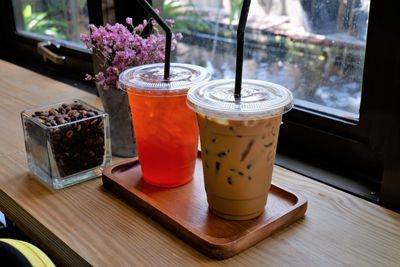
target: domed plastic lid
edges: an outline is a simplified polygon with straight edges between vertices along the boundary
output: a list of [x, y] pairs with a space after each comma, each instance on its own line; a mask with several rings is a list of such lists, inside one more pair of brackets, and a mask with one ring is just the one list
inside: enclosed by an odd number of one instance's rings
[[174, 91], [182, 91], [186, 92], [192, 86], [208, 80], [211, 78], [210, 72], [206, 69], [202, 67], [194, 65], [177, 63], [171, 63], [170, 70], [170, 76], [168, 80], [164, 79], [164, 63], [155, 63], [157, 64], [152, 64], [135, 67], [126, 70], [120, 74], [119, 81], [123, 88], [127, 89], [140, 90]]
[[228, 80], [217, 80], [208, 82], [190, 89], [188, 93], [188, 106], [198, 113], [214, 117], [237, 120], [244, 120], [276, 116], [283, 114], [290, 110], [293, 106], [293, 97], [291, 92], [287, 89], [277, 84], [256, 80], [243, 80], [241, 94], [241, 98], [235, 101], [234, 92], [235, 82], [232, 78]]

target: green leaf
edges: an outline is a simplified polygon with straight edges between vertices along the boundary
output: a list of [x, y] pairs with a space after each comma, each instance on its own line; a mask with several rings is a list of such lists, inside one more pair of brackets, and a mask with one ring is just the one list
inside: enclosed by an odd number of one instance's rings
[[42, 21], [47, 15], [47, 13], [43, 12], [39, 13], [37, 13], [33, 14], [32, 18], [28, 20], [28, 24], [27, 24], [26, 28], [28, 31], [34, 28], [38, 22]]
[[24, 19], [25, 19], [29, 18], [32, 14], [32, 6], [28, 4], [29, 5], [26, 5], [23, 9], [23, 15]]
[[203, 31], [208, 29], [208, 25], [202, 21], [201, 17], [196, 11], [196, 5], [192, 3], [183, 3], [178, 0], [165, 0], [162, 7], [163, 9], [163, 16], [166, 18], [170, 18], [175, 20], [175, 31], [181, 31], [185, 32], [194, 30]]

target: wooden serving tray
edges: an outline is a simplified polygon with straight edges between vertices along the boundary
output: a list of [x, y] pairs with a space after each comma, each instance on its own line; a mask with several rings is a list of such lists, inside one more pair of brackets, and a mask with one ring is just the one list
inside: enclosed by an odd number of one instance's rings
[[290, 224], [304, 215], [307, 208], [307, 200], [297, 193], [272, 185], [270, 191], [265, 212], [260, 216], [254, 219], [245, 221], [233, 221], [221, 219], [209, 211], [204, 186], [202, 165], [200, 157], [197, 162], [193, 181], [177, 188], [167, 189], [155, 187], [144, 182], [138, 159], [134, 159], [105, 168], [102, 178], [104, 186], [118, 196], [123, 198], [186, 242], [209, 257], [220, 259], [229, 258], [250, 247], [275, 232]]

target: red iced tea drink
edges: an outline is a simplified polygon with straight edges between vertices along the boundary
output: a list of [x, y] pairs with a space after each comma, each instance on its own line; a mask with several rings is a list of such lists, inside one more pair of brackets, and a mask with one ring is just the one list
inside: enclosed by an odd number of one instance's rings
[[142, 170], [144, 174], [144, 179], [149, 183], [160, 186], [177, 186], [189, 182], [193, 176], [198, 144], [198, 129], [194, 112], [190, 110], [186, 105], [186, 91], [180, 92], [161, 92], [138, 91], [134, 89], [128, 88], [129, 101], [131, 108], [138, 153]]
[[195, 113], [186, 106], [186, 95], [191, 86], [209, 80], [211, 75], [206, 69], [192, 65], [171, 63], [170, 79], [164, 80], [163, 64], [152, 64], [133, 68], [123, 72], [120, 76], [120, 82], [127, 92], [131, 109], [139, 161], [145, 181], [153, 185], [164, 187], [175, 187], [190, 182], [193, 176], [198, 145], [198, 129]]

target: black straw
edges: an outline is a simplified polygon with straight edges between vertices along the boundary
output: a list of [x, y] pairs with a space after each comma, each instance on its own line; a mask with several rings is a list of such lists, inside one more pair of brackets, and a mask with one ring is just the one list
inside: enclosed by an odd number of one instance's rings
[[244, 43], [244, 37], [246, 24], [250, 6], [251, 0], [244, 0], [243, 3], [239, 21], [239, 23], [237, 31], [237, 47], [236, 66], [235, 89], [234, 95], [236, 100], [240, 99], [241, 95], [242, 77], [243, 69], [243, 65]]
[[172, 32], [170, 28], [167, 24], [156, 12], [149, 3], [145, 0], [137, 0], [142, 7], [152, 16], [165, 32], [166, 36], [165, 50], [164, 69], [164, 79], [168, 81], [170, 74], [170, 60], [171, 48], [172, 36]]

